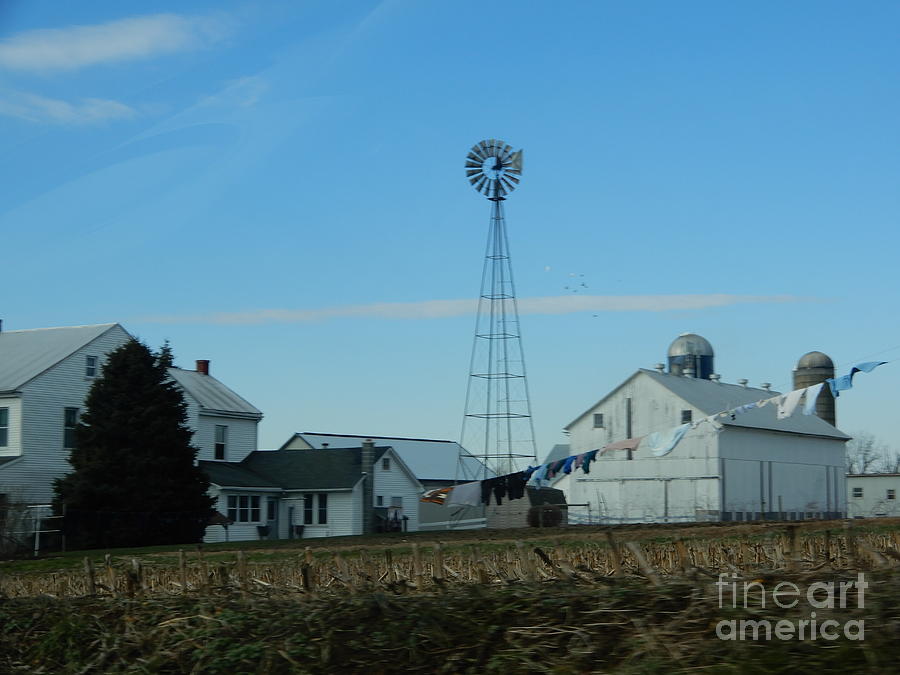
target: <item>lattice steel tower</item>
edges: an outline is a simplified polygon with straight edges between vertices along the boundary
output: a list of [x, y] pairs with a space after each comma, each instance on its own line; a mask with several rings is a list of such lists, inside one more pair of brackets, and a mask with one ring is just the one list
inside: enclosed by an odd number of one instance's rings
[[466, 174], [471, 185], [491, 201], [491, 216], [481, 283], [460, 444], [498, 474], [505, 474], [520, 469], [526, 458], [536, 460], [533, 425], [518, 312], [503, 206], [504, 199], [518, 185], [522, 171], [522, 150], [515, 151], [501, 140], [489, 139], [476, 144], [467, 155]]

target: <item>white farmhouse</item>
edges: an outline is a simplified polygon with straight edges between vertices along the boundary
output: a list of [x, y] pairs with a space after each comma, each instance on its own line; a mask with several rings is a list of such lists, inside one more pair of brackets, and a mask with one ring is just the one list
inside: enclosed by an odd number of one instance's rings
[[[849, 438], [822, 417], [800, 414], [778, 420], [774, 406], [769, 405], [737, 415], [718, 419], [723, 428], [717, 430], [708, 422], [691, 429], [668, 456], [654, 457], [641, 447], [607, 452], [590, 465], [588, 474], [578, 469], [558, 478], [552, 485], [563, 490], [570, 506], [570, 519], [595, 522], [673, 522], [719, 520], [842, 518], [847, 512], [844, 445]], [[748, 387], [745, 379], [738, 384], [725, 384], [713, 371], [713, 348], [700, 336], [685, 333], [670, 346], [668, 373], [660, 363], [656, 370], [639, 370], [566, 426], [572, 456], [630, 438], [636, 438], [778, 395], [776, 391]], [[811, 370], [820, 383], [828, 375], [818, 351], [803, 358], [795, 374], [795, 386], [808, 386]], [[826, 386], [820, 396], [818, 410], [833, 408]]]
[[121, 325], [107, 324], [6, 331], [0, 330], [0, 508], [5, 503], [30, 504], [48, 504], [53, 498], [53, 481], [69, 472], [68, 456], [74, 440], [74, 429], [93, 381], [99, 376], [107, 354], [132, 339]]
[[855, 518], [888, 517], [900, 517], [900, 510], [898, 496], [900, 492], [900, 474], [894, 473], [884, 474], [847, 474], [848, 503], [848, 517]]
[[223, 517], [220, 524], [208, 527], [204, 541], [301, 538], [355, 535], [378, 532], [419, 530], [418, 503], [424, 488], [395, 449], [389, 446], [376, 446], [372, 440], [363, 440], [359, 446], [322, 449], [285, 449], [253, 452], [240, 462], [202, 461], [200, 465], [209, 476], [218, 499], [218, 508]]
[[[327, 433], [302, 432], [293, 434], [280, 449], [329, 449], [359, 445], [369, 438], [380, 446], [390, 446], [410, 469], [425, 490], [447, 487], [458, 483], [487, 478], [495, 475], [484, 464], [454, 441], [434, 439], [354, 435]], [[483, 508], [460, 506], [451, 508], [417, 501], [413, 503], [406, 503], [403, 515], [412, 516], [414, 511], [420, 530], [472, 529], [485, 527], [487, 522]], [[376, 500], [395, 500], [396, 496], [388, 492], [376, 493]]]

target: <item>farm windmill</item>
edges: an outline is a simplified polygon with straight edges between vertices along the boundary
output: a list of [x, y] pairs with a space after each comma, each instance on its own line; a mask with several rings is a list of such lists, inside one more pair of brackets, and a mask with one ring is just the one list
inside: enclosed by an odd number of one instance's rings
[[503, 206], [506, 197], [518, 186], [522, 172], [522, 152], [497, 139], [482, 140], [472, 147], [466, 158], [466, 175], [471, 185], [491, 202], [491, 216], [480, 290], [460, 444], [499, 475], [515, 471], [522, 458], [536, 459], [533, 425], [516, 297]]

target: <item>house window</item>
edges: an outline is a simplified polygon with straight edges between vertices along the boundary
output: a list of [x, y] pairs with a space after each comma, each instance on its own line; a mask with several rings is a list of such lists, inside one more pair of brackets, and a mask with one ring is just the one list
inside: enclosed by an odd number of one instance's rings
[[260, 522], [260, 497], [252, 495], [230, 495], [228, 498], [228, 518], [234, 522], [246, 523], [247, 522]]
[[887, 489], [886, 499], [891, 500], [895, 500], [896, 498], [896, 493], [895, 489]]
[[75, 447], [75, 428], [77, 427], [79, 408], [64, 408], [64, 430], [63, 449], [71, 449]]
[[313, 501], [314, 495], [310, 494], [305, 494], [303, 497], [303, 524], [313, 524]]
[[379, 495], [380, 496], [376, 496], [376, 506], [380, 506], [379, 507], [383, 506], [384, 500], [383, 496]]
[[391, 497], [391, 507], [402, 508], [403, 504], [403, 500], [402, 496], [396, 497], [398, 496], [393, 496], [395, 497]]
[[8, 447], [9, 416], [9, 407], [0, 407], [0, 447]]
[[854, 487], [853, 489], [852, 496], [855, 498], [862, 498], [863, 496], [863, 488], [861, 487]]
[[692, 410], [681, 410], [681, 424], [692, 423]]
[[390, 458], [386, 457], [382, 459], [382, 470], [387, 471], [391, 470]]
[[93, 378], [97, 376], [97, 371], [98, 357], [88, 355], [90, 356], [86, 356], [85, 376], [89, 378]]
[[215, 425], [214, 459], [219, 460], [224, 460], [226, 455], [227, 430], [227, 426], [223, 425]]
[[318, 496], [318, 524], [327, 524], [327, 493], [319, 493]]
[[593, 413], [593, 428], [604, 428], [604, 417], [603, 413]]
[[270, 497], [267, 500], [267, 520], [272, 521], [276, 520], [276, 507], [277, 503], [276, 499]]

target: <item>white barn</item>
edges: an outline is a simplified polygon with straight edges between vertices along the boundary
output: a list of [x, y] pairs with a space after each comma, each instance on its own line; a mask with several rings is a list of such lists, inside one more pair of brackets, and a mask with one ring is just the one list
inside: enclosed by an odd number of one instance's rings
[[[645, 450], [618, 450], [599, 455], [586, 474], [578, 469], [556, 479], [552, 486], [563, 490], [570, 505], [570, 521], [620, 523], [627, 522], [673, 522], [727, 520], [833, 518], [846, 516], [845, 443], [850, 438], [820, 417], [797, 414], [778, 420], [772, 405], [719, 419], [721, 430], [706, 422], [690, 430], [669, 455], [656, 458]], [[670, 350], [669, 371], [640, 369], [566, 426], [573, 456], [629, 438], [636, 438], [778, 395], [775, 391], [722, 382], [712, 371], [712, 347], [701, 337], [688, 334], [677, 339]]]

